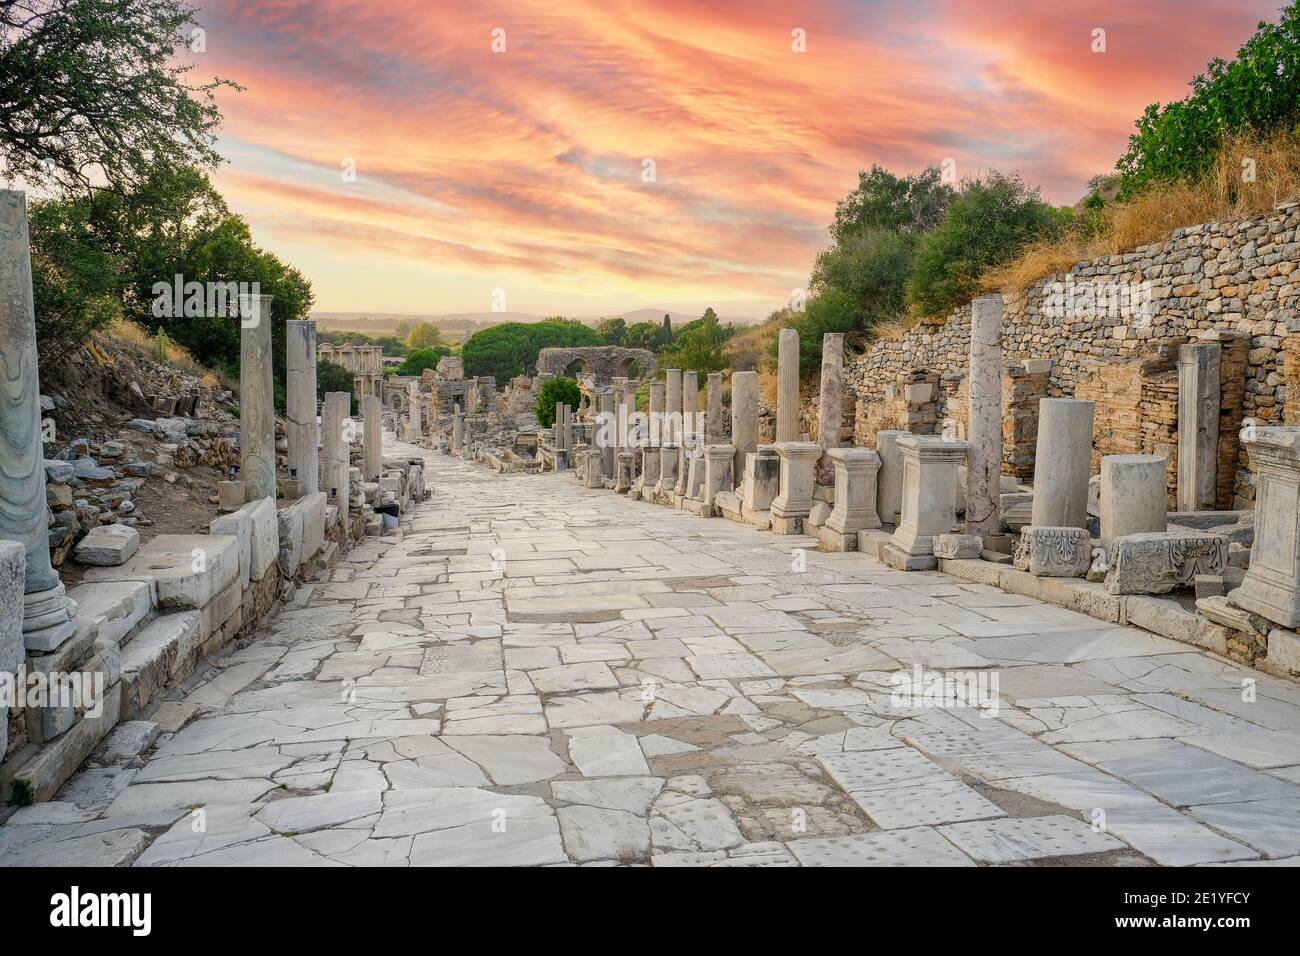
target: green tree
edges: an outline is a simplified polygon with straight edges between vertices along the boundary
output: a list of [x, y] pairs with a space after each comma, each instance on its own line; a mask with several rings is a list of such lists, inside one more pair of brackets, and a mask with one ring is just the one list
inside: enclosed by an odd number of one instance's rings
[[978, 279], [987, 268], [1007, 262], [1027, 243], [1059, 234], [1060, 218], [1054, 209], [1041, 201], [1038, 190], [1027, 186], [1018, 176], [991, 171], [986, 178], [964, 181], [962, 193], [950, 203], [941, 224], [922, 238], [907, 292], [909, 304], [920, 314], [939, 315], [973, 297], [979, 290]]
[[859, 171], [859, 185], [837, 204], [833, 223], [830, 228], [833, 241], [838, 244], [865, 231], [878, 230], [924, 233], [937, 226], [955, 195], [954, 189], [942, 180], [940, 170], [932, 166], [915, 175], [899, 177], [874, 163], [870, 172]]
[[556, 377], [545, 381], [540, 388], [534, 411], [539, 427], [545, 428], [552, 427], [555, 421], [555, 407], [557, 403], [563, 403], [576, 409], [580, 401], [580, 392], [578, 384], [575, 380], [563, 377]]
[[1122, 175], [1121, 199], [1129, 198], [1149, 182], [1197, 176], [1208, 169], [1224, 136], [1245, 131], [1263, 134], [1300, 123], [1300, 4], [1293, 2], [1283, 8], [1278, 23], [1259, 22], [1257, 32], [1245, 42], [1232, 62], [1217, 58], [1208, 64], [1205, 72], [1191, 79], [1192, 93], [1184, 99], [1164, 105], [1150, 104], [1136, 123], [1136, 132], [1130, 136], [1128, 151], [1116, 166]]
[[607, 345], [622, 345], [627, 327], [624, 319], [620, 317], [603, 319], [597, 323], [596, 330]]
[[219, 79], [195, 85], [187, 79], [194, 66], [186, 60], [206, 42], [193, 8], [181, 0], [0, 0], [0, 156], [12, 177], [81, 194], [101, 180], [117, 191], [129, 191], [164, 168], [214, 168], [221, 160], [214, 147], [220, 116], [213, 97], [217, 88], [235, 85]]
[[728, 330], [721, 327], [717, 316], [710, 307], [701, 319], [693, 321], [682, 327], [676, 335], [672, 347], [660, 352], [658, 366], [664, 369], [671, 367], [698, 371], [704, 373], [723, 370], [727, 364], [723, 349], [730, 336]]
[[352, 373], [343, 366], [328, 360], [321, 359], [317, 364], [317, 393], [319, 398], [323, 400], [324, 395], [328, 392], [347, 392], [351, 397], [352, 413], [356, 411], [357, 399], [353, 393], [354, 379]]
[[917, 235], [878, 228], [872, 228], [847, 236], [821, 252], [817, 257], [810, 280], [810, 290], [815, 297], [836, 289], [854, 299], [866, 327], [882, 318], [900, 314], [905, 308], [907, 283], [912, 272], [921, 238]]
[[653, 351], [655, 347], [657, 338], [660, 332], [660, 325], [653, 322], [642, 322], [628, 326], [622, 338], [623, 347], [644, 349]]
[[410, 348], [415, 350], [434, 348], [444, 343], [440, 329], [434, 324], [427, 322], [422, 322], [415, 326], [406, 337], [406, 345]]
[[[831, 287], [809, 299], [803, 312], [792, 314], [783, 322], [783, 326], [793, 328], [799, 333], [801, 375], [814, 377], [819, 371], [823, 335], [827, 333], [848, 333], [863, 327], [862, 305], [854, 296], [840, 288]], [[769, 346], [769, 357], [774, 367], [780, 338], [773, 337]]]
[[451, 350], [446, 346], [439, 346], [435, 348], [423, 349], [414, 349], [407, 355], [401, 366], [398, 367], [395, 374], [410, 376], [420, 376], [425, 369], [436, 369], [439, 360], [443, 357], [451, 354]]
[[549, 319], [535, 323], [504, 323], [475, 332], [465, 343], [461, 352], [467, 376], [494, 376], [498, 382], [503, 384], [515, 376], [535, 370], [538, 353], [542, 348], [596, 346], [604, 344], [600, 334], [590, 327], [574, 320]]

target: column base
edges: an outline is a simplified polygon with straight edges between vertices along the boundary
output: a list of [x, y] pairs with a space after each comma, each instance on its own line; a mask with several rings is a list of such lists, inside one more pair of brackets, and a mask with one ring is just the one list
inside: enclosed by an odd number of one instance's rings
[[23, 639], [25, 648], [29, 651], [48, 652], [55, 649], [76, 632], [79, 622], [76, 602], [67, 597], [64, 585], [60, 582], [55, 587], [42, 591], [24, 595]]
[[845, 552], [858, 550], [857, 542], [858, 538], [858, 532], [840, 532], [824, 524], [821, 528], [817, 529], [817, 536], [819, 540], [819, 549], [824, 552]]
[[771, 522], [771, 529], [773, 533], [785, 535], [799, 535], [804, 533], [804, 528], [808, 513], [785, 513], [772, 509], [770, 514]]
[[910, 554], [896, 545], [889, 544], [882, 547], [882, 556], [885, 563], [896, 570], [905, 571], [925, 571], [938, 569], [938, 560], [932, 555], [916, 555]]

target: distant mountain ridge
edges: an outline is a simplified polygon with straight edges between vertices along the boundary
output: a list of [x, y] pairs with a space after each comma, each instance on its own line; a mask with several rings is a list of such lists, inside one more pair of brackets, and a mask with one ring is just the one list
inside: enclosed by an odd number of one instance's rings
[[[445, 328], [485, 327], [508, 322], [534, 323], [549, 317], [525, 312], [495, 312], [424, 314], [380, 312], [336, 312], [315, 310], [311, 315], [323, 328], [373, 332], [390, 331], [400, 322], [430, 322]], [[670, 315], [673, 326], [680, 326], [701, 316], [679, 311], [644, 308], [620, 313], [614, 312], [604, 316], [570, 316], [590, 325], [605, 317], [622, 317], [628, 325], [644, 322], [660, 322], [665, 314]], [[719, 317], [721, 322], [745, 325], [759, 324], [763, 319], [745, 316], [723, 316]]]

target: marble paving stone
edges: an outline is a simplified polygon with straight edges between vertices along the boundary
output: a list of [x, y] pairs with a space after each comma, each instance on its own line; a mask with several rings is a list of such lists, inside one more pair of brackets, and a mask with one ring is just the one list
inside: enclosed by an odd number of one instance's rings
[[952, 824], [937, 828], [943, 836], [976, 861], [988, 863], [1005, 863], [1054, 857], [1085, 855], [1123, 848], [1120, 841], [1092, 828], [1077, 818], [1062, 816], [1047, 816], [1024, 819], [1004, 819]]
[[929, 867], [936, 866], [974, 866], [974, 862], [932, 827], [911, 828], [826, 838], [807, 838], [788, 842], [789, 849], [803, 866], [833, 866], [840, 867], [873, 866]]
[[569, 747], [570, 759], [585, 777], [627, 776], [647, 775], [649, 770], [635, 735], [614, 733], [570, 738]]

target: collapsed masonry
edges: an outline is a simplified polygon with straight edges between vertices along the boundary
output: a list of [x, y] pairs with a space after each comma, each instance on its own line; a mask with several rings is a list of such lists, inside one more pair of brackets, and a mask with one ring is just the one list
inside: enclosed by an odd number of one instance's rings
[[[201, 660], [236, 639], [251, 639], [278, 600], [292, 598], [295, 586], [333, 565], [356, 543], [396, 526], [398, 513], [425, 496], [422, 459], [383, 459], [379, 398], [372, 393], [361, 397], [362, 422], [352, 419], [348, 393], [329, 393], [317, 420], [315, 323], [287, 323], [287, 417], [280, 432], [274, 417], [269, 296], [249, 296], [241, 301], [240, 427], [173, 414], [132, 421], [124, 433], [139, 434], [140, 441], [74, 442], [65, 455], [48, 460], [43, 443], [25, 195], [0, 189], [0, 364], [18, 372], [5, 380], [0, 416], [0, 619], [0, 799], [23, 803], [48, 800], [120, 722], [129, 722], [114, 734], [145, 748], [160, 731], [155, 720], [167, 691], [186, 680]], [[186, 464], [199, 459], [237, 474], [217, 488], [222, 512], [203, 534], [159, 534], [141, 544], [131, 492], [156, 471], [175, 481]], [[81, 583], [66, 589], [56, 569], [75, 539], [70, 559], [87, 567]], [[156, 442], [155, 462], [134, 457], [147, 439]], [[169, 414], [191, 410], [186, 403], [167, 405]]]

